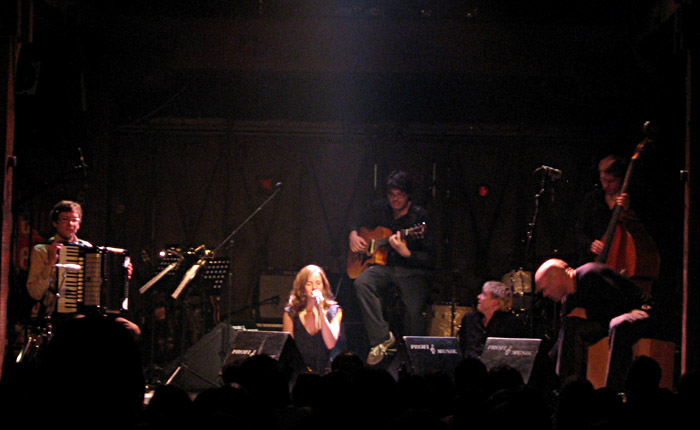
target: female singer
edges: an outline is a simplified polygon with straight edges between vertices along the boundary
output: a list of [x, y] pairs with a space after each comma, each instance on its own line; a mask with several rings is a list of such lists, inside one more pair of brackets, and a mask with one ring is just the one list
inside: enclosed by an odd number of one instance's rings
[[324, 374], [328, 372], [330, 367], [330, 352], [335, 346], [339, 338], [342, 318], [342, 310], [335, 300], [331, 292], [329, 282], [322, 268], [315, 265], [308, 265], [300, 270], [295, 278], [288, 303], [284, 310], [283, 319], [283, 330], [291, 334], [310, 372]]

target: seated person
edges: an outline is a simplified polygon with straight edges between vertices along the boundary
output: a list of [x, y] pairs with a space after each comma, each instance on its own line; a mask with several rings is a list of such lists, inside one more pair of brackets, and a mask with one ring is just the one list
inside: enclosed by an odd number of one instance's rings
[[587, 347], [609, 335], [610, 352], [606, 386], [618, 393], [624, 391], [624, 381], [633, 356], [632, 346], [649, 328], [649, 321], [653, 299], [628, 278], [605, 265], [600, 263], [588, 263], [574, 269], [561, 259], [551, 259], [544, 262], [535, 273], [536, 290], [546, 298], [562, 304], [562, 312], [563, 318], [557, 343], [551, 353], [556, 362], [556, 371], [562, 381], [572, 376], [586, 378], [587, 366]]
[[467, 358], [481, 358], [485, 342], [488, 337], [495, 337], [518, 338], [526, 337], [526, 330], [524, 325], [518, 317], [511, 312], [512, 302], [512, 290], [506, 285], [497, 281], [488, 281], [482, 287], [482, 291], [478, 296], [477, 311], [464, 315], [458, 334], [463, 355]]
[[[69, 244], [75, 245], [86, 248], [93, 248], [92, 244], [78, 237], [83, 215], [83, 209], [79, 203], [68, 200], [64, 200], [55, 204], [50, 213], [50, 219], [55, 230], [55, 235], [49, 238], [47, 242], [35, 245], [32, 249], [30, 257], [30, 266], [26, 286], [28, 292], [31, 298], [37, 301], [40, 308], [39, 315], [44, 315], [47, 321], [43, 324], [54, 326], [71, 319], [86, 316], [71, 309], [60, 309], [59, 302], [64, 285], [64, 279], [59, 278], [59, 271], [57, 266], [62, 249]], [[125, 326], [137, 339], [140, 335], [141, 331], [138, 325], [123, 317], [118, 316], [114, 319]], [[132, 264], [127, 255], [124, 261], [124, 268], [127, 278], [131, 277], [133, 270]]]
[[[415, 237], [403, 233], [422, 225], [431, 226], [428, 211], [423, 207], [413, 202], [413, 181], [410, 175], [403, 171], [392, 171], [386, 179], [386, 197], [376, 200], [364, 209], [350, 225], [349, 244], [351, 255], [364, 257], [372, 254], [371, 262], [383, 254], [383, 263], [376, 261], [370, 264], [354, 279], [353, 284], [370, 348], [366, 361], [369, 366], [379, 365], [400, 336], [390, 330], [390, 320], [384, 309], [389, 307], [385, 298], [393, 293], [397, 294], [403, 307], [401, 318], [401, 334], [405, 336], [424, 336], [426, 332], [425, 310], [430, 292], [430, 278], [435, 266], [435, 249], [430, 228], [425, 228], [422, 234]], [[371, 253], [373, 233], [386, 229], [388, 244]]]

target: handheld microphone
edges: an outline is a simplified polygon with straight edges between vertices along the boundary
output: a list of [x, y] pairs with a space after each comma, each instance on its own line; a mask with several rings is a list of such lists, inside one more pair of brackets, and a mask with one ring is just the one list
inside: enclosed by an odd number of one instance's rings
[[81, 266], [78, 264], [63, 264], [59, 263], [54, 265], [57, 268], [66, 270], [68, 272], [78, 272], [81, 270]]
[[321, 304], [323, 300], [323, 294], [320, 290], [316, 290], [316, 289], [312, 291], [312, 295], [315, 299], [317, 303], [317, 304]]

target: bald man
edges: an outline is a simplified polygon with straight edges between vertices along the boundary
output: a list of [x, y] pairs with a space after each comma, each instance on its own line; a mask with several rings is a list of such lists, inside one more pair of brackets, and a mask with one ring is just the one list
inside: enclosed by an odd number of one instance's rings
[[597, 342], [606, 336], [610, 335], [610, 357], [606, 385], [618, 392], [623, 392], [627, 370], [632, 360], [632, 346], [648, 330], [652, 299], [629, 279], [601, 263], [588, 263], [574, 269], [561, 259], [551, 259], [544, 262], [535, 273], [536, 291], [551, 300], [562, 304], [562, 312], [563, 318], [558, 340], [553, 351], [556, 355], [556, 371], [562, 380], [574, 375], [586, 377], [587, 361], [587, 347]]

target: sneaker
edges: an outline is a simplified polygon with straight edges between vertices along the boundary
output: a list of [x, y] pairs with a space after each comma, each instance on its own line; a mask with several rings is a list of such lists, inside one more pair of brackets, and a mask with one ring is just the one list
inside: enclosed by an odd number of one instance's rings
[[392, 332], [389, 332], [389, 339], [371, 348], [367, 358], [367, 364], [371, 366], [377, 365], [382, 361], [386, 354], [388, 349], [395, 344], [395, 338]]

